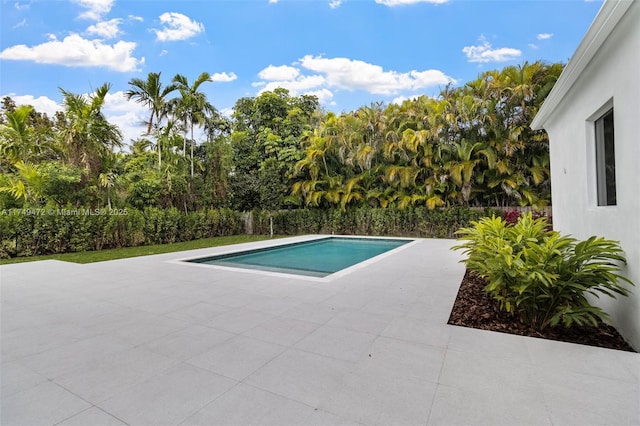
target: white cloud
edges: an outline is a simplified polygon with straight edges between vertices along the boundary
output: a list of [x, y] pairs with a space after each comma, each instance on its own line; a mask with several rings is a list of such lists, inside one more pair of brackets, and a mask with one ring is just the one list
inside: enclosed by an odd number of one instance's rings
[[231, 118], [233, 114], [234, 111], [232, 107], [225, 107], [227, 108], [223, 108], [220, 110], [219, 111], [221, 115], [227, 118]]
[[53, 117], [56, 111], [59, 111], [63, 109], [62, 106], [53, 100], [45, 96], [34, 97], [33, 95], [17, 95], [14, 93], [10, 93], [1, 97], [8, 96], [13, 99], [17, 106], [24, 105], [30, 105], [34, 107], [37, 112], [46, 113], [49, 117]]
[[163, 25], [162, 30], [154, 29], [158, 41], [178, 41], [188, 39], [204, 31], [204, 24], [192, 20], [185, 15], [174, 12], [167, 12], [160, 15], [160, 21]]
[[29, 9], [30, 5], [30, 4], [27, 3], [23, 4], [18, 3], [20, 2], [15, 2], [14, 5], [15, 9], [20, 10]]
[[117, 37], [121, 32], [119, 26], [122, 21], [121, 19], [116, 18], [108, 21], [104, 21], [91, 25], [87, 29], [87, 33], [93, 35], [101, 37], [104, 39], [109, 39]]
[[296, 78], [299, 74], [299, 70], [294, 67], [288, 66], [287, 65], [277, 66], [269, 65], [268, 67], [262, 70], [258, 74], [259, 78], [263, 80], [272, 81], [291, 80]]
[[268, 0], [269, 5], [270, 4], [274, 4], [278, 3], [278, 0]]
[[325, 75], [328, 86], [349, 90], [363, 90], [373, 94], [393, 94], [403, 90], [416, 90], [432, 86], [443, 85], [456, 81], [439, 70], [412, 71], [401, 73], [394, 71], [386, 71], [380, 66], [346, 58], [327, 58], [308, 55], [299, 60], [302, 67]]
[[71, 34], [60, 41], [53, 35], [48, 35], [49, 41], [32, 47], [24, 45], [17, 45], [9, 47], [0, 52], [0, 59], [11, 60], [23, 60], [46, 64], [54, 64], [72, 67], [104, 67], [115, 71], [124, 72], [135, 71], [140, 64], [144, 63], [144, 58], [138, 59], [131, 55], [136, 47], [136, 42], [119, 41], [113, 45], [105, 44], [100, 40], [87, 40], [76, 34]]
[[128, 15], [128, 19], [134, 21], [142, 22], [144, 21], [143, 17], [134, 15], [129, 14], [131, 15]]
[[[259, 73], [260, 81], [253, 82], [252, 86], [258, 88], [258, 94], [278, 88], [285, 88], [294, 96], [306, 94], [318, 96], [319, 102], [332, 105], [335, 89], [342, 89], [351, 91], [362, 90], [370, 93], [383, 95], [398, 94], [404, 91], [414, 91], [434, 86], [455, 83], [455, 80], [438, 70], [430, 70], [420, 71], [414, 70], [402, 73], [395, 71], [385, 71], [382, 67], [361, 61], [344, 58], [326, 58], [319, 56], [308, 55], [289, 65], [276, 66], [270, 65]], [[310, 75], [305, 74], [309, 71], [314, 73]]]
[[292, 96], [296, 96], [305, 94], [317, 96], [320, 101], [323, 102], [333, 97], [333, 93], [326, 87], [326, 79], [320, 75], [315, 75], [305, 76], [300, 74], [300, 70], [294, 67], [286, 65], [278, 66], [269, 65], [268, 67], [260, 71], [258, 75], [263, 81], [253, 82], [251, 86], [259, 88], [258, 94], [268, 91], [273, 91], [278, 88], [282, 88], [287, 89]]
[[164, 56], [169, 53], [168, 50], [164, 49], [159, 53], [159, 56]]
[[27, 22], [26, 17], [19, 22], [12, 26], [13, 29], [19, 28], [25, 26]]
[[541, 34], [537, 34], [537, 39], [540, 40], [545, 40], [549, 39], [553, 37], [553, 34], [551, 33], [539, 33]]
[[391, 7], [397, 6], [414, 4], [419, 3], [424, 3], [441, 4], [446, 3], [450, 0], [375, 0], [376, 3]]
[[334, 9], [340, 6], [342, 2], [342, 0], [331, 0], [329, 3], [330, 8]]
[[146, 130], [146, 126], [142, 123], [149, 118], [149, 111], [144, 105], [131, 101], [127, 100], [123, 91], [119, 91], [112, 93], [108, 93], [105, 98], [105, 103], [102, 110], [106, 119], [111, 123], [117, 125], [122, 133], [124, 142], [128, 144], [130, 140], [139, 138]]
[[537, 50], [539, 47], [537, 45], [533, 43], [529, 43], [528, 46], [529, 47], [532, 49]]
[[226, 72], [221, 72], [223, 73], [215, 73], [211, 76], [210, 81], [215, 82], [230, 82], [235, 80], [239, 77], [233, 72], [231, 72], [227, 74]]
[[86, 9], [87, 10], [78, 16], [83, 19], [88, 19], [97, 21], [101, 19], [103, 15], [105, 15], [110, 11], [113, 6], [115, 0], [71, 0], [75, 3]]
[[482, 35], [479, 40], [482, 44], [473, 46], [465, 46], [462, 50], [467, 57], [469, 62], [487, 63], [488, 62], [502, 62], [512, 60], [520, 57], [523, 53], [518, 49], [505, 47], [492, 49], [492, 46]]
[[310, 76], [301, 76], [293, 80], [271, 81], [265, 84], [260, 84], [261, 88], [259, 93], [266, 91], [272, 91], [278, 88], [285, 88], [293, 95], [304, 94], [313, 89], [320, 90], [320, 88], [325, 82], [324, 76], [316, 75]]
[[[327, 103], [332, 97], [333, 99], [333, 93], [329, 90], [325, 88], [321, 88], [323, 89], [312, 91], [308, 91], [302, 94], [307, 95], [312, 95], [317, 97], [320, 103]], [[331, 104], [335, 105], [335, 101], [331, 101]]]

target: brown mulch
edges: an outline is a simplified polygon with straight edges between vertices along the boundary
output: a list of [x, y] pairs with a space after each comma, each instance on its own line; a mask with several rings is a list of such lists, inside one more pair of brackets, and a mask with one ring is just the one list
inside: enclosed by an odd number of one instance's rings
[[462, 282], [448, 322], [449, 324], [526, 336], [535, 337], [626, 351], [635, 352], [613, 327], [600, 322], [598, 327], [576, 326], [566, 328], [560, 325], [553, 328], [549, 327], [541, 332], [535, 330], [515, 319], [508, 313], [499, 310], [497, 302], [483, 290], [486, 285], [485, 280], [467, 270]]

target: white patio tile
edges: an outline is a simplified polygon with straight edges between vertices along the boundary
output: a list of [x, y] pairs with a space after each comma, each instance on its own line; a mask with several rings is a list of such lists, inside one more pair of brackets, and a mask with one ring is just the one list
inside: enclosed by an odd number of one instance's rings
[[46, 377], [31, 370], [15, 362], [3, 362], [0, 366], [0, 382], [1, 386], [0, 397], [5, 398], [16, 393], [29, 389], [47, 381]]
[[126, 424], [96, 407], [92, 407], [80, 413], [79, 413], [56, 425], [57, 426], [126, 426]]
[[336, 308], [325, 304], [303, 303], [284, 312], [279, 316], [320, 324], [324, 324], [343, 311], [343, 309]]
[[234, 337], [235, 334], [199, 325], [190, 325], [173, 333], [159, 338], [144, 345], [144, 347], [152, 351], [174, 359], [183, 360], [194, 357], [207, 351]]
[[98, 301], [88, 297], [82, 297], [76, 298], [44, 304], [40, 306], [39, 310], [46, 316], [47, 323], [72, 323], [81, 324], [98, 316], [110, 314], [120, 309], [119, 305], [105, 301]]
[[2, 398], [0, 410], [0, 424], [10, 426], [26, 425], [30, 426], [53, 425], [89, 408], [90, 404], [57, 385], [48, 381], [27, 390]]
[[5, 361], [15, 360], [56, 348], [71, 344], [80, 340], [95, 336], [97, 333], [76, 325], [67, 324], [63, 325], [57, 324], [48, 324], [44, 323], [37, 326], [23, 329], [18, 329], [0, 336], [1, 342], [2, 360]]
[[533, 364], [515, 360], [510, 360], [480, 353], [460, 352], [448, 349], [446, 353], [442, 369], [439, 378], [439, 384], [462, 387], [477, 391], [484, 391], [495, 388], [496, 392], [512, 390], [521, 387], [529, 389], [533, 393], [542, 395], [535, 369]]
[[178, 361], [138, 347], [112, 355], [102, 362], [94, 363], [74, 372], [55, 379], [54, 381], [75, 394], [92, 403], [96, 404], [120, 393], [135, 384], [151, 378], [169, 368], [177, 365]]
[[381, 334], [383, 336], [401, 340], [445, 348], [447, 347], [450, 335], [450, 327], [444, 324], [436, 324], [407, 317], [397, 317], [390, 324]]
[[208, 326], [233, 333], [239, 334], [258, 326], [270, 320], [274, 315], [244, 308], [238, 308], [218, 315], [206, 324]]
[[244, 307], [249, 304], [253, 302], [261, 296], [257, 296], [255, 292], [249, 292], [240, 290], [236, 288], [234, 291], [221, 295], [212, 297], [207, 300], [208, 302], [232, 308], [237, 308]]
[[241, 425], [246, 426], [257, 425], [301, 425], [314, 414], [314, 408], [288, 398], [241, 383], [184, 421], [180, 426], [195, 425], [225, 426], [232, 425]]
[[263, 296], [258, 298], [246, 306], [246, 308], [269, 314], [274, 315], [278, 315], [301, 303], [298, 299], [287, 297]]
[[197, 323], [204, 323], [209, 322], [218, 315], [234, 309], [227, 306], [219, 305], [214, 303], [204, 302], [197, 302], [197, 303], [172, 311], [166, 314], [166, 316], [187, 322], [196, 324]]
[[565, 371], [590, 374], [606, 378], [635, 383], [640, 382], [640, 355], [635, 353], [555, 341], [535, 338], [525, 337], [523, 339], [529, 351], [533, 363], [537, 366], [559, 372]]
[[265, 342], [255, 339], [243, 336], [236, 336], [206, 352], [187, 360], [187, 363], [203, 368], [224, 376], [237, 380], [241, 380], [269, 362], [285, 350], [285, 347]]
[[360, 291], [349, 291], [347, 292], [342, 292], [330, 297], [322, 302], [322, 304], [333, 308], [357, 310], [361, 308], [374, 299], [374, 296]]
[[124, 341], [133, 345], [137, 345], [146, 343], [168, 335], [176, 331], [187, 327], [189, 324], [183, 321], [159, 315], [148, 314], [137, 318], [134, 320], [126, 322], [117, 328], [107, 332], [109, 334]]
[[177, 425], [234, 386], [238, 382], [190, 365], [180, 364], [130, 388], [98, 405], [104, 411], [130, 425]]
[[319, 327], [319, 324], [287, 318], [279, 317], [275, 317], [243, 333], [243, 335], [268, 342], [286, 346], [293, 346], [301, 340]]
[[492, 426], [503, 425], [507, 426], [520, 425], [553, 425], [543, 399], [539, 396], [533, 395], [526, 389], [515, 389], [505, 388], [502, 392], [496, 393], [493, 388], [477, 390], [446, 385], [438, 385], [431, 409], [427, 425], [483, 425]]
[[299, 349], [334, 358], [346, 361], [356, 361], [360, 359], [369, 352], [372, 345], [376, 337], [375, 335], [359, 332], [337, 327], [331, 327], [326, 325], [319, 328], [294, 346]]
[[640, 401], [638, 397], [640, 390], [640, 384], [609, 379], [594, 375], [579, 373], [566, 372], [562, 374], [537, 367], [536, 373], [542, 387], [546, 403], [550, 411], [551, 419], [554, 424], [591, 424], [634, 425], [640, 424]]
[[[47, 321], [47, 315], [44, 313], [29, 307], [25, 307], [16, 303], [14, 298], [10, 299], [15, 303], [10, 303], [6, 301], [8, 295], [2, 294], [4, 298], [0, 310], [0, 332], [2, 336], [15, 332], [19, 332], [49, 324]], [[4, 293], [4, 286], [1, 291]]]
[[524, 339], [520, 336], [503, 333], [456, 326], [450, 326], [450, 340], [448, 346], [449, 349], [459, 352], [467, 352], [477, 354], [483, 354], [495, 358], [504, 358], [512, 361], [517, 360], [531, 364], [531, 358]]
[[340, 313], [327, 322], [326, 325], [330, 326], [346, 328], [351, 330], [375, 335], [379, 335], [389, 324], [394, 319], [393, 315], [387, 314], [376, 314], [355, 310], [346, 310]]
[[369, 353], [357, 362], [354, 372], [360, 375], [369, 375], [375, 377], [394, 377], [398, 379], [405, 379], [438, 383], [439, 376], [445, 359], [446, 350], [442, 348], [383, 337], [378, 337], [370, 348]]
[[328, 399], [320, 403], [319, 407], [342, 417], [368, 425], [423, 425], [427, 423], [430, 407], [430, 403], [433, 399], [437, 384], [404, 378], [400, 380], [389, 375], [355, 374], [350, 372], [342, 379], [339, 387], [334, 390]]
[[356, 422], [336, 415], [328, 412], [321, 409], [315, 409], [313, 413], [307, 418], [297, 426], [362, 426], [362, 423]]
[[106, 359], [112, 354], [131, 348], [131, 345], [127, 344], [116, 338], [104, 335], [101, 335], [45, 351], [19, 360], [19, 363], [45, 376], [50, 379], [55, 378]]
[[343, 377], [353, 368], [352, 364], [347, 362], [293, 349], [289, 349], [247, 378], [246, 383], [271, 392], [287, 397], [314, 407], [318, 407], [324, 401], [328, 400], [333, 392], [340, 389]]

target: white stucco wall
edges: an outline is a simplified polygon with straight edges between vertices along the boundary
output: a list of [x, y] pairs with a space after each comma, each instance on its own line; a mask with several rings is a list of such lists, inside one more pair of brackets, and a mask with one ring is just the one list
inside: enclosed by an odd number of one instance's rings
[[[544, 126], [549, 135], [550, 145], [553, 216], [554, 228], [562, 233], [570, 234], [579, 239], [585, 239], [592, 235], [596, 235], [619, 241], [625, 252], [628, 264], [622, 271], [636, 284], [633, 295], [628, 298], [611, 299], [605, 296], [594, 302], [611, 315], [612, 323], [636, 349], [640, 351], [640, 1], [635, 1], [598, 51]], [[614, 110], [615, 154], [617, 206], [597, 207], [595, 168], [595, 155], [593, 122], [589, 122], [611, 100]]]

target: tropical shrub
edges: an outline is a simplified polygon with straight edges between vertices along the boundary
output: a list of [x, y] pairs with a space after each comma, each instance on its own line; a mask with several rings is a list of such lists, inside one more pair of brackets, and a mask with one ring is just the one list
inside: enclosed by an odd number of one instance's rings
[[499, 217], [488, 217], [471, 222], [472, 226], [458, 231], [461, 243], [453, 248], [462, 251], [468, 256], [464, 261], [468, 269], [489, 281], [485, 289], [498, 302], [500, 309], [509, 312], [523, 322], [539, 330], [562, 323], [566, 328], [574, 325], [598, 325], [598, 319], [607, 320], [607, 314], [600, 308], [590, 304], [586, 296], [627, 296], [631, 293], [625, 284], [634, 285], [631, 281], [619, 273], [619, 264], [625, 262], [622, 250], [617, 242], [594, 236], [582, 242], [548, 229], [545, 217], [534, 219], [531, 213], [521, 216], [514, 226]]

